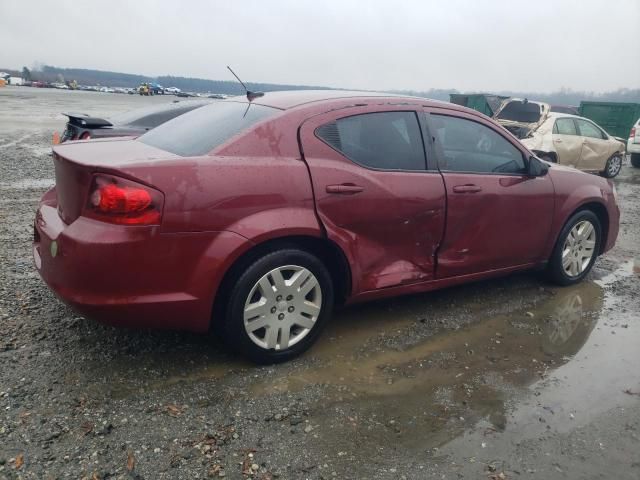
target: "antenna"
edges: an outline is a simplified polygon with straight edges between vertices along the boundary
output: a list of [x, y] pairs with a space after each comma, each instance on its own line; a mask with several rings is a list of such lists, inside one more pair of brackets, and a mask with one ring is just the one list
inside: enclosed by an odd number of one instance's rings
[[250, 91], [238, 76], [231, 68], [230, 66], [227, 66], [227, 68], [239, 82], [245, 90], [247, 99], [250, 102], [256, 98], [258, 98], [264, 96], [264, 92], [254, 92]]

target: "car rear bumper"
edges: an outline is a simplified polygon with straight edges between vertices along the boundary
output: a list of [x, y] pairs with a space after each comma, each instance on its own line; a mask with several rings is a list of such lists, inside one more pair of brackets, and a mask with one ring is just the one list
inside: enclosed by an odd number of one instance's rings
[[627, 143], [626, 153], [632, 153], [636, 154], [640, 153], [640, 142], [636, 144], [634, 140], [630, 138]]
[[34, 230], [33, 254], [35, 266], [43, 279], [59, 298], [87, 317], [115, 326], [164, 328], [203, 332], [209, 328], [215, 293], [224, 273], [232, 261], [248, 247], [248, 239], [230, 232], [199, 232], [180, 234], [164, 234], [159, 232], [159, 227], [136, 227], [112, 225], [82, 217], [68, 225], [61, 220], [53, 201], [45, 196], [37, 212]]

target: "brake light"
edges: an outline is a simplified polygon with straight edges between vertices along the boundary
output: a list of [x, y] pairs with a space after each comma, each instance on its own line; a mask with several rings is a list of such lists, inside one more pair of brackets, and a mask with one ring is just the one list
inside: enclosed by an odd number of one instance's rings
[[112, 176], [96, 175], [93, 180], [85, 216], [111, 223], [127, 225], [156, 225], [160, 223], [163, 203], [163, 196], [161, 192], [136, 182]]
[[634, 138], [636, 134], [636, 128], [634, 127], [632, 127], [630, 133], [630, 138]]

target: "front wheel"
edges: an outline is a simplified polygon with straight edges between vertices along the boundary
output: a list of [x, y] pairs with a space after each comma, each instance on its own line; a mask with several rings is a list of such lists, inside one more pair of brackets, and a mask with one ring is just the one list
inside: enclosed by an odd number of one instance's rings
[[599, 252], [601, 240], [601, 225], [597, 216], [591, 210], [582, 210], [573, 215], [567, 222], [560, 233], [550, 260], [548, 267], [551, 279], [561, 285], [570, 285], [580, 282], [591, 270]]
[[609, 158], [605, 166], [605, 170], [601, 174], [606, 178], [612, 178], [616, 176], [620, 173], [622, 166], [622, 155], [616, 154]]
[[331, 314], [333, 303], [333, 287], [329, 272], [318, 258], [307, 252], [295, 249], [284, 249], [267, 254], [253, 263], [235, 281], [227, 306], [222, 333], [227, 344], [236, 349], [257, 363], [276, 363], [288, 360], [307, 350], [316, 340]]

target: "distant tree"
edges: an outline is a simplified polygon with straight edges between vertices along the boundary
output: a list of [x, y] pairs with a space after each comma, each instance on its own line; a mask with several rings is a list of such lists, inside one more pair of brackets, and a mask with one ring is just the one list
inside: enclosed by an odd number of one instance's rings
[[22, 78], [26, 81], [31, 81], [31, 73], [29, 69], [25, 66], [24, 66], [22, 70]]

